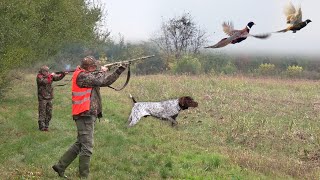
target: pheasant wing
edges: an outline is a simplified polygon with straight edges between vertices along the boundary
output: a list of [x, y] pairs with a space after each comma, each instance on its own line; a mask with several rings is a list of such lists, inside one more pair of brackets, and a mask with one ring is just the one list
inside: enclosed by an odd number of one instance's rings
[[287, 24], [291, 24], [294, 25], [299, 23], [302, 22], [302, 14], [301, 7], [297, 8], [294, 7], [291, 1], [285, 8], [284, 11], [285, 16], [286, 14], [287, 20]]
[[295, 17], [296, 21], [295, 20], [294, 24], [298, 24], [298, 23], [302, 22], [302, 11], [300, 6], [297, 12]]
[[232, 36], [233, 35], [235, 30], [234, 29], [233, 23], [231, 22], [223, 22], [222, 27], [223, 27], [223, 31], [229, 36]]
[[296, 12], [296, 10], [292, 3], [293, 2], [289, 2], [285, 7], [284, 9], [284, 13], [286, 17], [291, 16], [289, 15], [294, 15]]

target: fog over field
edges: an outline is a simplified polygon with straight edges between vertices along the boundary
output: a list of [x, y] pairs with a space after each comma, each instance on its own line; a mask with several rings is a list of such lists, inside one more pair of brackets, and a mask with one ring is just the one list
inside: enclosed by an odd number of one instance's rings
[[[107, 26], [111, 31], [111, 35], [116, 38], [120, 32], [125, 38], [125, 40], [133, 42], [149, 40], [152, 35], [158, 31], [162, 22], [174, 17], [179, 16], [186, 11], [191, 14], [197, 24], [207, 32], [209, 41], [208, 45], [214, 44], [226, 36], [223, 32], [221, 25], [223, 21], [233, 21], [235, 29], [243, 29], [250, 20], [257, 24], [252, 28], [251, 33], [255, 34], [278, 31], [287, 27], [285, 17], [283, 12], [284, 6], [290, 1], [284, 0], [246, 0], [242, 1], [228, 0], [177, 0], [173, 1], [169, 0], [138, 0], [134, 1], [124, 0], [100, 0], [107, 11]], [[320, 47], [316, 44], [320, 39], [318, 33], [320, 30], [320, 18], [317, 7], [320, 7], [320, 1], [316, 0], [292, 0], [295, 6], [301, 5], [302, 9], [302, 20], [311, 19], [312, 21], [308, 26], [296, 33], [273, 34], [271, 38], [266, 40], [261, 40], [252, 38], [248, 38], [245, 42], [220, 49], [217, 51], [227, 52], [250, 53], [264, 53], [272, 55], [277, 54], [288, 54], [303, 55], [320, 56]]]

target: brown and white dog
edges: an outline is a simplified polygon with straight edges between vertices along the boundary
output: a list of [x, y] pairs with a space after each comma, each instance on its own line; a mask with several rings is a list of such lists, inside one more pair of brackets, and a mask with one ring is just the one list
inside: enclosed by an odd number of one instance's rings
[[173, 126], [177, 125], [177, 123], [176, 118], [181, 110], [184, 110], [189, 108], [190, 107], [197, 107], [198, 103], [195, 101], [189, 96], [184, 96], [177, 99], [168, 100], [159, 102], [137, 102], [131, 94], [130, 95], [131, 99], [132, 98], [134, 105], [132, 108], [131, 113], [128, 119], [129, 127], [131, 127], [135, 125], [142, 117], [151, 116], [164, 120], [169, 120]]

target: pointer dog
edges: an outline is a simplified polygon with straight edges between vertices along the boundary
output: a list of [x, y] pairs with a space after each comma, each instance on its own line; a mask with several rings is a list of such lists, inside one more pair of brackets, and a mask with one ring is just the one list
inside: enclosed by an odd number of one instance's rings
[[152, 116], [158, 118], [162, 120], [169, 120], [173, 126], [177, 125], [177, 123], [176, 118], [181, 110], [184, 110], [189, 108], [190, 107], [197, 107], [198, 103], [195, 101], [189, 96], [184, 96], [177, 99], [168, 100], [159, 102], [137, 102], [131, 94], [130, 95], [131, 99], [132, 98], [134, 105], [132, 108], [131, 113], [128, 119], [129, 127], [131, 127], [138, 123], [141, 118], [143, 117]]

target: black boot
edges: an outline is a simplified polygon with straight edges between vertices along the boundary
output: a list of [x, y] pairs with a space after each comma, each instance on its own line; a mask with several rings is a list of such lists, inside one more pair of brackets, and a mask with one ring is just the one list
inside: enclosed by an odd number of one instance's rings
[[66, 178], [68, 177], [64, 175], [64, 170], [59, 168], [59, 166], [57, 165], [53, 165], [52, 167], [55, 172], [57, 172], [60, 177]]

